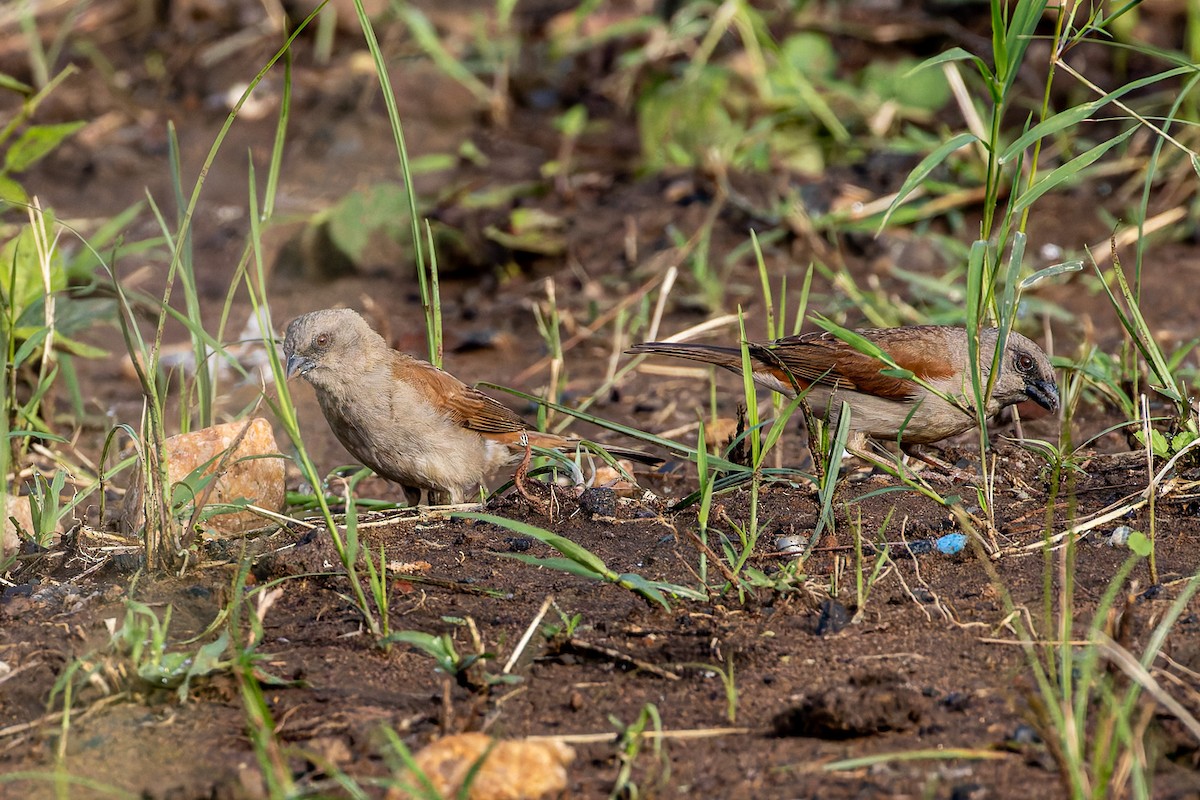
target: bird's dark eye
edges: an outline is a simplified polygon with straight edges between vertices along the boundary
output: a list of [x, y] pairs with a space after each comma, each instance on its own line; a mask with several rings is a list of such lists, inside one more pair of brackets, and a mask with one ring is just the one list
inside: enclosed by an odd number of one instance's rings
[[1019, 353], [1015, 359], [1015, 365], [1017, 370], [1023, 373], [1031, 373], [1035, 371], [1036, 363], [1034, 358], [1027, 353]]
[[328, 333], [321, 333], [316, 336], [314, 342], [317, 347], [324, 348], [329, 344], [330, 336]]

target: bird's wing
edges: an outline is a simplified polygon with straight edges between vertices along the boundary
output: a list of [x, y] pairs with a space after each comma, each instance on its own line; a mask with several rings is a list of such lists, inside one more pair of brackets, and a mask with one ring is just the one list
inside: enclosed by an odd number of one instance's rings
[[[918, 390], [911, 380], [880, 374], [887, 365], [873, 357], [861, 353], [848, 343], [827, 333], [801, 335], [756, 347], [754, 355], [784, 383], [789, 383], [787, 372], [791, 373], [802, 388], [814, 383], [858, 391], [881, 397], [900, 400], [914, 397]], [[882, 329], [860, 332], [888, 353], [898, 366], [929, 382], [950, 377], [956, 373], [943, 337], [931, 335], [934, 329]]]
[[465, 428], [487, 434], [517, 433], [528, 428], [528, 424], [516, 413], [496, 400], [427, 362], [415, 360], [409, 365], [394, 365], [394, 371], [403, 370], [403, 377], [397, 375], [397, 380], [407, 380], [426, 396], [431, 404], [446, 411], [452, 420]]

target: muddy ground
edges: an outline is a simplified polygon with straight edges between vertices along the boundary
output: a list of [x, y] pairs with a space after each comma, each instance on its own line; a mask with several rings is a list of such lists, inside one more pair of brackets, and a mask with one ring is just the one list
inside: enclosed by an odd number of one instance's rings
[[[731, 590], [706, 602], [673, 599], [669, 612], [620, 588], [517, 562], [510, 554], [555, 555], [547, 546], [494, 525], [400, 511], [371, 521], [362, 535], [399, 569], [390, 584], [391, 629], [451, 634], [459, 653], [490, 653], [459, 682], [437, 670], [431, 657], [406, 646], [379, 649], [351, 605], [327, 534], [297, 525], [240, 540], [206, 543], [200, 563], [176, 577], [136, 574], [135, 542], [102, 528], [91, 503], [79, 534], [9, 574], [0, 619], [0, 772], [31, 774], [0, 784], [0, 797], [55, 797], [55, 764], [74, 781], [58, 796], [257, 797], [265, 791], [237, 682], [224, 670], [196, 681], [186, 701], [137, 681], [109, 650], [107, 620], [122, 621], [128, 599], [171, 614], [170, 641], [200, 636], [228, 604], [239, 566], [249, 563], [250, 583], [285, 587], [264, 616], [261, 669], [290, 684], [263, 688], [294, 781], [316, 795], [343, 796], [330, 776], [348, 774], [376, 796], [390, 771], [384, 725], [415, 750], [443, 733], [480, 729], [502, 737], [562, 736], [576, 748], [567, 797], [608, 797], [623, 765], [614, 733], [652, 703], [665, 733], [660, 754], [646, 741], [631, 762], [642, 795], [732, 798], [913, 796], [963, 798], [1053, 796], [1063, 791], [1054, 758], [1039, 736], [1036, 690], [1004, 604], [978, 552], [912, 554], [904, 545], [961, 530], [945, 509], [912, 492], [877, 492], [897, 481], [858, 469], [844, 479], [835, 498], [836, 526], [793, 578], [743, 596]], [[442, 198], [434, 214], [466, 234], [442, 261], [448, 368], [467, 381], [490, 381], [539, 394], [548, 381], [533, 311], [552, 281], [568, 335], [679, 260], [671, 231], [693, 234], [714, 207], [714, 184], [701, 174], [638, 172], [638, 138], [628, 113], [566, 79], [548, 109], [523, 95], [505, 129], [490, 123], [468, 95], [394, 33], [384, 37], [409, 148], [415, 156], [456, 152], [465, 140], [485, 156], [418, 178], [421, 196]], [[251, 78], [278, 44], [265, 34], [215, 56], [204, 48], [230, 35], [229, 20], [198, 15], [190, 26], [147, 27], [115, 2], [82, 18], [79, 35], [110, 58], [112, 73], [87, 63], [46, 102], [40, 121], [84, 119], [92, 123], [23, 180], [45, 203], [85, 229], [150, 194], [170, 208], [166, 124], [177, 126], [186, 183], [194, 177], [228, 111], [221, 100], [235, 83]], [[394, 148], [377, 89], [353, 34], [343, 33], [328, 65], [315, 64], [309, 38], [297, 44], [294, 105], [279, 199], [282, 221], [269, 235], [271, 314], [280, 323], [312, 308], [342, 304], [368, 311], [400, 347], [420, 353], [425, 335], [415, 277], [403, 254], [383, 244], [352, 272], [329, 276], [324, 251], [296, 241], [305, 219], [357, 187], [396, 179]], [[1052, 494], [1045, 462], [1011, 441], [1012, 427], [996, 427], [995, 568], [1021, 614], [1041, 625], [1046, 562], [1039, 544], [1048, 525], [1056, 533], [1135, 496], [1147, 485], [1147, 466], [1120, 434], [1098, 435], [1120, 419], [1113, 409], [1084, 402], [1067, 426], [1071, 442], [1086, 444], [1073, 477]], [[560, 487], [552, 518], [510, 492], [489, 501], [487, 512], [552, 529], [590, 549], [615, 571], [697, 586], [696, 508], [669, 509], [696, 486], [695, 466], [669, 458], [666, 467], [637, 477], [661, 502], [630, 491], [609, 517]], [[237, 122], [208, 176], [196, 217], [194, 245], [205, 320], [215, 326], [247, 233], [246, 157], [263, 170], [274, 133], [274, 112]], [[1195, 567], [1200, 543], [1195, 476], [1184, 475], [1156, 504], [1158, 583], [1141, 563], [1117, 603], [1112, 629], [1137, 654]], [[936, 276], [946, 267], [936, 251], [911, 234], [805, 236], [792, 232], [765, 248], [770, 270], [798, 288], [809, 260], [820, 256], [886, 297], [915, 301], [895, 265]], [[124, 369], [117, 327], [104, 321], [84, 337], [114, 354], [80, 366], [88, 419], [56, 421], [92, 461], [109, 426], [137, 422], [141, 398]], [[651, 432], [685, 429], [710, 400], [706, 377], [633, 371], [592, 412]], [[1065, 314], [1029, 320], [1028, 332], [1068, 359], [1090, 341], [1114, 350], [1122, 338], [1115, 318], [1095, 284], [1077, 276], [1035, 290]], [[1200, 293], [1177, 291], [1200, 280], [1198, 250], [1184, 240], [1155, 247], [1145, 282], [1144, 316], [1173, 344], [1199, 335]], [[456, 195], [536, 181], [540, 191], [514, 202], [563, 219], [564, 252], [549, 256], [504, 250], [481, 233], [510, 210], [464, 211]], [[1045, 198], [1032, 225], [1030, 253], [1104, 243], [1111, 224], [1093, 210], [1115, 185], [1086, 184], [1070, 196]], [[749, 565], [771, 577], [796, 565], [775, 547], [778, 537], [811, 535], [819, 505], [810, 485], [766, 485], [759, 510], [763, 534]], [[1129, 550], [1109, 543], [1118, 523], [1146, 530], [1151, 520], [1145, 507], [1084, 534], [1075, 559], [1077, 638]], [[1198, 796], [1197, 742], [1167, 714], [1151, 706], [1156, 798]], [[757, 274], [749, 256], [728, 269], [722, 309], [703, 308], [699, 287], [684, 273], [660, 329], [669, 334], [741, 304], [751, 320], [762, 314]], [[1200, 709], [1200, 608], [1194, 598], [1173, 630], [1154, 672], [1193, 713]], [[586, 102], [607, 127], [581, 139], [569, 192], [539, 175], [561, 144], [549, 120], [569, 100]], [[603, 381], [614, 345], [610, 326], [566, 352], [564, 398], [585, 398]], [[323, 470], [353, 461], [329, 433], [307, 386], [295, 387], [305, 441]], [[519, 681], [492, 683], [548, 598], [579, 623], [570, 636], [534, 636], [511, 669]], [[55, 683], [77, 659], [105, 668], [78, 693], [61, 760], [61, 697], [51, 699]], [[860, 520], [863, 538], [896, 543], [863, 605], [855, 594], [855, 569], [873, 570], [875, 557], [854, 558], [853, 530]], [[166, 264], [152, 255], [116, 258], [117, 273], [143, 291], [160, 293]], [[753, 219], [727, 204], [713, 226], [713, 254], [743, 245]], [[852, 325], [862, 322], [845, 292], [818, 276], [810, 306]], [[848, 169], [808, 181], [836, 189], [855, 176], [870, 193], [886, 194], [911, 163], [882, 176]], [[728, 535], [750, 515], [746, 490], [718, 496], [712, 526]], [[844, 759], [916, 750], [957, 750], [957, 755], [825, 769]], [[802, 431], [796, 426], [782, 439], [782, 464], [807, 465]], [[975, 470], [978, 450], [969, 435], [945, 446], [948, 459]], [[740, 392], [736, 378], [720, 376], [719, 416], [733, 419]], [[21, 38], [8, 30], [0, 70], [22, 76]], [[235, 414], [256, 390], [230, 384], [221, 410]], [[242, 295], [233, 303], [227, 339], [235, 339], [251, 310]], [[740, 176], [746, 196], [770, 196], [776, 179]], [[521, 22], [534, 32], [557, 9], [521, 6]], [[142, 212], [126, 234], [131, 242], [157, 233], [152, 215]], [[367, 478], [359, 495], [395, 499], [395, 487]], [[1026, 424], [1025, 435], [1056, 441], [1057, 422]], [[442, 9], [441, 25], [469, 17], [470, 7]], [[933, 478], [939, 490], [971, 497], [973, 489]], [[571, 430], [610, 441], [613, 436], [577, 425]], [[717, 671], [733, 674], [733, 700]], [[949, 233], [969, 240], [969, 221]], [[553, 607], [544, 623], [563, 624]]]

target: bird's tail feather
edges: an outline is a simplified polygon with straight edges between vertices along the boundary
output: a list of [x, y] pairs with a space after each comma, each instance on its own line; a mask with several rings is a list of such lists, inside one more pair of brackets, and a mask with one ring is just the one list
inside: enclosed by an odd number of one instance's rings
[[650, 354], [665, 355], [712, 364], [740, 373], [742, 365], [741, 349], [737, 347], [690, 343], [644, 342], [633, 346], [625, 352], [632, 354]]

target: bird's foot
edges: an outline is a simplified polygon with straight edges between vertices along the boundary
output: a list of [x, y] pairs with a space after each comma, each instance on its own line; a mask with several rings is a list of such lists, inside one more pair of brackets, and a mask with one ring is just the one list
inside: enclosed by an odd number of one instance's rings
[[520, 436], [519, 443], [524, 449], [524, 453], [516, 468], [513, 479], [515, 487], [522, 497], [534, 508], [550, 517], [552, 516], [551, 504], [533, 492], [528, 483], [528, 469], [532, 455], [531, 447], [527, 433], [522, 431]]
[[[904, 449], [907, 465], [913, 472], [919, 471], [923, 477], [930, 478], [938, 482], [946, 482], [956, 485], [973, 482], [979, 477], [976, 472], [958, 467], [919, 449], [913, 447]], [[914, 465], [913, 461], [920, 462]]]

